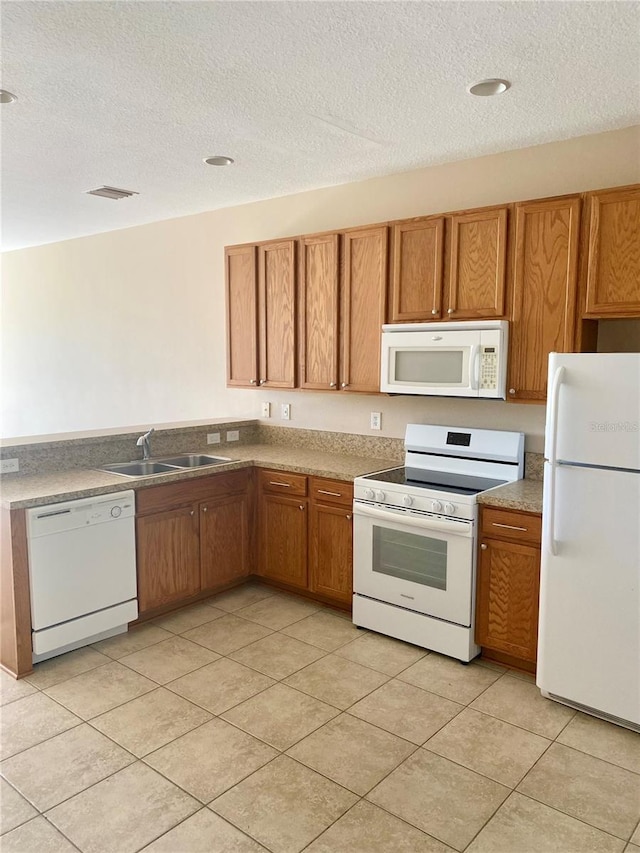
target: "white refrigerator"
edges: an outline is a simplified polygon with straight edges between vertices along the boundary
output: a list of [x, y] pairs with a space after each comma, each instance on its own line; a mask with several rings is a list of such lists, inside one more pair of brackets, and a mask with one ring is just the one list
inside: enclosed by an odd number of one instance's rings
[[545, 438], [543, 525], [537, 682], [544, 696], [640, 731], [640, 353], [588, 354], [551, 354], [549, 358], [549, 391]]

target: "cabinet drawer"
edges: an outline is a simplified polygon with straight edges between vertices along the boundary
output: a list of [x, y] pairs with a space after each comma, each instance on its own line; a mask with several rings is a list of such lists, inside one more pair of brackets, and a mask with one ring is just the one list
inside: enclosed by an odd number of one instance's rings
[[495, 538], [507, 539], [535, 544], [541, 544], [541, 528], [542, 520], [540, 514], [521, 512], [511, 510], [483, 507], [481, 522], [481, 536], [488, 536]]
[[307, 478], [305, 475], [295, 474], [281, 471], [263, 470], [259, 470], [259, 482], [261, 490], [268, 493], [301, 496], [307, 496]]
[[315, 502], [326, 504], [336, 504], [342, 506], [351, 506], [353, 501], [353, 484], [348, 482], [337, 480], [324, 478], [310, 477], [310, 495]]
[[136, 490], [136, 511], [138, 515], [164, 511], [181, 506], [188, 505], [211, 498], [240, 493], [247, 489], [250, 472], [249, 467], [236, 471], [228, 471], [201, 477], [191, 477], [181, 481]]

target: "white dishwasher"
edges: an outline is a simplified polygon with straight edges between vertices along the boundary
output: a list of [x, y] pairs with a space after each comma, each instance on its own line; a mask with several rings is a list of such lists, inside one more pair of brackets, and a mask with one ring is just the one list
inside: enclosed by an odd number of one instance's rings
[[135, 496], [133, 490], [45, 506], [27, 510], [27, 525], [32, 627], [33, 661], [37, 662], [98, 640], [127, 630], [128, 623], [138, 616], [135, 547]]

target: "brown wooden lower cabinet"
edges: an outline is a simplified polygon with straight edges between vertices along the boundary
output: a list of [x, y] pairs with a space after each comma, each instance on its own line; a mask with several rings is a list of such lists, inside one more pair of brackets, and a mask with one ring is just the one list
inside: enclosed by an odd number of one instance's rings
[[250, 543], [249, 528], [250, 506], [247, 493], [200, 503], [200, 585], [202, 590], [212, 589], [247, 576], [250, 569], [249, 547]]
[[305, 476], [288, 472], [259, 471], [259, 541], [256, 572], [264, 578], [304, 591], [321, 600], [343, 607], [350, 605], [352, 598], [352, 528], [351, 509], [353, 498], [353, 484], [331, 479]]
[[[350, 605], [352, 601], [353, 587], [353, 527], [351, 505], [343, 506], [320, 503], [312, 499], [310, 515], [310, 545], [309, 549], [310, 583], [311, 591], [339, 602]], [[344, 484], [346, 492], [352, 493], [352, 487]]]
[[257, 572], [260, 576], [304, 589], [308, 587], [307, 556], [307, 538], [308, 502], [306, 498], [287, 497], [262, 493], [259, 510], [260, 524]]
[[199, 552], [199, 528], [196, 507], [187, 506], [138, 518], [136, 522], [136, 530], [139, 609], [140, 613], [195, 595], [200, 589]]
[[161, 608], [169, 609], [171, 605], [178, 606], [203, 592], [228, 586], [248, 575], [252, 570], [250, 525], [251, 509], [251, 475], [248, 469], [141, 489], [136, 496], [136, 534], [139, 616], [152, 615]]
[[540, 515], [501, 509], [481, 508], [478, 571], [476, 623], [476, 641], [483, 649], [483, 655], [534, 671], [537, 651], [540, 561]]

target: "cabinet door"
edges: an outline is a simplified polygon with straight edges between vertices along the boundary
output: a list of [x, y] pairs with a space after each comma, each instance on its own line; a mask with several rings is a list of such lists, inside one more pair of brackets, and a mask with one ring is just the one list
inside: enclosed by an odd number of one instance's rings
[[299, 499], [263, 494], [260, 503], [260, 533], [257, 574], [306, 589], [308, 584], [307, 561], [307, 526], [308, 504], [307, 499]]
[[576, 297], [577, 258], [579, 235], [580, 199], [576, 195], [559, 199], [516, 204], [516, 246], [512, 322], [510, 332], [510, 348], [507, 398], [516, 401], [546, 401], [548, 353], [553, 352], [569, 352], [573, 350]]
[[310, 586], [311, 590], [340, 602], [351, 603], [353, 588], [353, 536], [352, 515], [349, 509], [312, 504], [311, 513], [310, 554]]
[[476, 640], [479, 645], [531, 662], [536, 662], [539, 595], [540, 549], [536, 547], [488, 539], [484, 539], [480, 551], [476, 628]]
[[417, 221], [394, 224], [392, 235], [391, 322], [400, 322], [438, 319], [441, 315], [444, 225], [444, 217], [437, 217]]
[[182, 508], [136, 518], [137, 565], [139, 609], [140, 613], [195, 595], [200, 589], [199, 552], [199, 532], [198, 517], [193, 505]]
[[588, 248], [586, 312], [588, 316], [640, 316], [640, 187], [623, 190], [589, 194], [589, 244]]
[[225, 248], [227, 335], [227, 384], [231, 386], [243, 386], [256, 387], [258, 380], [258, 316], [256, 262], [256, 246], [241, 246]]
[[347, 232], [343, 236], [342, 339], [341, 389], [351, 391], [378, 392], [380, 388], [380, 366], [381, 328], [385, 319], [388, 230], [386, 226]]
[[300, 388], [336, 390], [338, 382], [338, 344], [339, 280], [339, 238], [337, 234], [302, 238], [299, 243], [300, 338], [299, 345], [300, 367]]
[[289, 240], [259, 246], [259, 289], [260, 385], [270, 387], [295, 388], [295, 241]]
[[247, 495], [241, 494], [214, 501], [207, 501], [200, 504], [200, 568], [201, 586], [203, 590], [216, 588], [249, 575], [249, 499]]
[[450, 239], [447, 315], [452, 320], [504, 317], [505, 312], [505, 279], [507, 232], [507, 207], [454, 215], [450, 219], [451, 234]]

